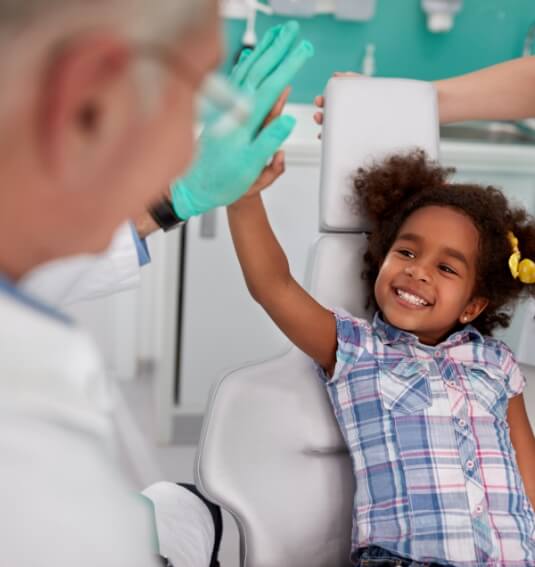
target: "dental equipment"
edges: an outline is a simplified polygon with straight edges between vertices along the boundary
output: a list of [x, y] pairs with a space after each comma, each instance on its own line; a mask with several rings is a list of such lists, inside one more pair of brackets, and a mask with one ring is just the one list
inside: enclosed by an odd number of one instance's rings
[[460, 10], [462, 6], [462, 0], [422, 0], [422, 9], [427, 15], [427, 23], [429, 31], [436, 33], [448, 32], [452, 29], [454, 21], [454, 17]]

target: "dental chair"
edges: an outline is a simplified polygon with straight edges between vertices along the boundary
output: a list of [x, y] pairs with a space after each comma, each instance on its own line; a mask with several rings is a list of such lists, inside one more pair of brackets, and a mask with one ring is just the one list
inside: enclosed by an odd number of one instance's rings
[[[224, 376], [213, 389], [203, 426], [196, 464], [196, 485], [205, 496], [232, 514], [239, 525], [241, 567], [340, 567], [349, 565], [354, 484], [350, 458], [334, 417], [325, 388], [318, 377], [311, 359], [294, 347], [280, 357], [238, 369]], [[306, 287], [319, 302], [328, 307], [342, 307], [357, 316], [368, 317], [366, 306], [368, 293], [361, 276], [368, 223], [365, 216], [354, 214], [348, 201], [351, 174], [360, 166], [393, 153], [418, 147], [425, 149], [430, 157], [437, 158], [439, 141], [436, 97], [432, 85], [406, 80], [350, 78], [334, 78], [327, 85], [323, 140], [320, 197], [320, 234], [310, 254]]]

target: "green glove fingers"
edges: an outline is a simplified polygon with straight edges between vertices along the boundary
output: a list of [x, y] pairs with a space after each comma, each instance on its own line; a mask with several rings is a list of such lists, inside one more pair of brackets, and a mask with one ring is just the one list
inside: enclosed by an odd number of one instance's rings
[[283, 26], [272, 28], [266, 33], [257, 48], [252, 51], [244, 50], [239, 62], [231, 75], [231, 82], [237, 87], [254, 94], [253, 113], [245, 125], [221, 137], [212, 136], [209, 129], [204, 132], [199, 141], [200, 150], [197, 160], [184, 179], [175, 181], [171, 187], [171, 196], [174, 208], [179, 217], [186, 219], [205, 212], [216, 207], [231, 204], [247, 192], [274, 154], [288, 137], [295, 126], [295, 119], [290, 116], [282, 116], [275, 119], [266, 127], [260, 130], [262, 124], [283, 91], [306, 61], [312, 56], [314, 50], [309, 42], [301, 42], [296, 47], [299, 25], [295, 22], [289, 22]]
[[253, 51], [251, 48], [245, 48], [241, 51], [240, 56], [238, 61], [236, 64], [236, 68], [244, 62], [250, 55]]
[[282, 30], [283, 26], [280, 24], [269, 29], [264, 35], [257, 46], [252, 50], [251, 57], [244, 60], [240, 59], [232, 71], [229, 78], [230, 81], [234, 86], [239, 87], [243, 86], [244, 79], [258, 59], [260, 59]]
[[283, 61], [275, 71], [266, 79], [258, 90], [254, 104], [253, 112], [248, 124], [252, 132], [256, 132], [283, 91], [287, 87], [298, 72], [304, 65], [314, 54], [314, 49], [311, 43], [307, 41], [302, 41]]
[[291, 21], [285, 25], [260, 57], [256, 60], [243, 80], [243, 88], [248, 92], [255, 92], [277, 67], [285, 60], [295, 47], [300, 29], [299, 23]]
[[[292, 116], [288, 115], [284, 115], [277, 118], [261, 131], [251, 146], [251, 158], [259, 172], [264, 168], [268, 160], [279, 150], [281, 146], [291, 134], [296, 124], [296, 119]], [[256, 179], [256, 176], [251, 183]]]
[[245, 55], [236, 66], [231, 76], [231, 80], [234, 85], [255, 96], [253, 114], [247, 126], [251, 134], [255, 134], [282, 92], [289, 84], [304, 64], [315, 52], [310, 42], [302, 41], [296, 46], [297, 39], [300, 29], [299, 23], [290, 21], [283, 25], [276, 26], [267, 31], [257, 47], [250, 53]]

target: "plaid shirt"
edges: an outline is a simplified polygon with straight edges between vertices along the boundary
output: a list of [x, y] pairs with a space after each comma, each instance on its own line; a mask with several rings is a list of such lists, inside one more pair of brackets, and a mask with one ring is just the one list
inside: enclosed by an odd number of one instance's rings
[[413, 560], [467, 567], [488, 565], [514, 567], [535, 566], [535, 512], [528, 499], [516, 462], [506, 420], [508, 399], [521, 393], [525, 380], [508, 347], [503, 342], [481, 335], [473, 326], [466, 326], [435, 347], [420, 344], [416, 336], [387, 325], [377, 314], [371, 324], [339, 310], [336, 315], [338, 340], [337, 361], [333, 377], [329, 380], [321, 370], [337, 419], [351, 454], [356, 485], [353, 516], [353, 551], [373, 544]]

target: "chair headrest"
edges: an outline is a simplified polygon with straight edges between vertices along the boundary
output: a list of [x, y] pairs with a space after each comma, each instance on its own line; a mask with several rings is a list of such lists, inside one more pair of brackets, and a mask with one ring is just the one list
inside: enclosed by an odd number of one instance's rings
[[323, 131], [321, 183], [320, 194], [320, 231], [325, 232], [360, 232], [369, 228], [369, 224], [364, 215], [354, 213], [350, 204], [352, 174], [361, 166], [366, 166], [391, 154], [400, 152], [404, 153], [416, 148], [424, 149], [431, 159], [438, 159], [439, 141], [438, 107], [435, 89], [430, 83], [403, 79], [377, 79], [345, 76], [332, 78], [326, 87]]
[[326, 307], [340, 307], [358, 317], [371, 319], [373, 312], [373, 306], [367, 306], [370, 293], [367, 282], [363, 281], [362, 273], [364, 268], [363, 261], [364, 254], [367, 248], [367, 235], [363, 233], [334, 233], [321, 235], [311, 250], [305, 282], [306, 287], [316, 300]]

